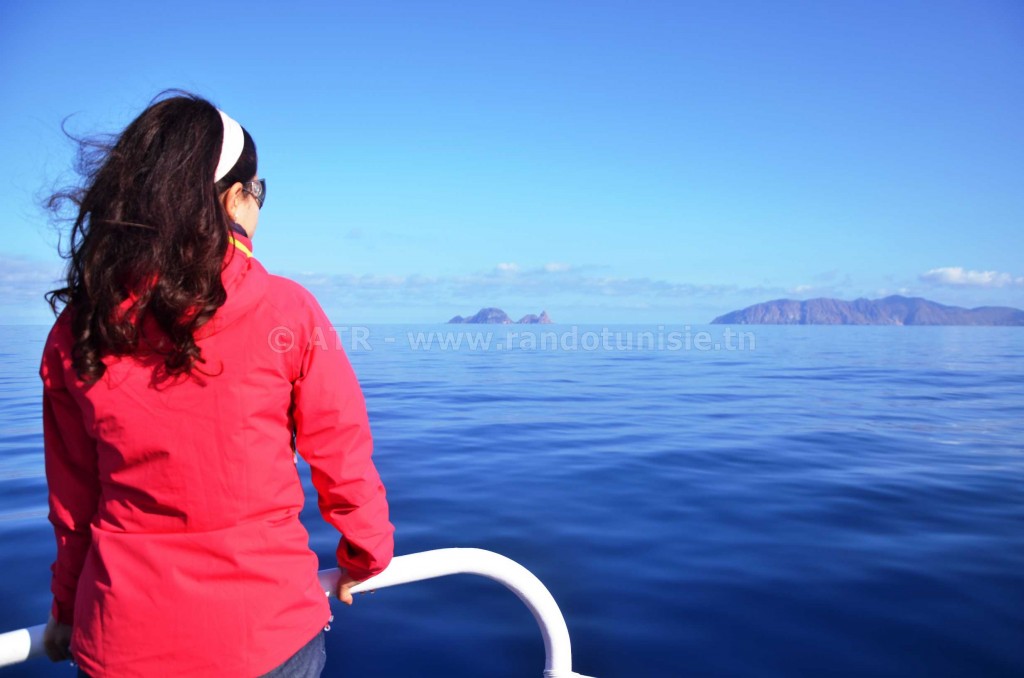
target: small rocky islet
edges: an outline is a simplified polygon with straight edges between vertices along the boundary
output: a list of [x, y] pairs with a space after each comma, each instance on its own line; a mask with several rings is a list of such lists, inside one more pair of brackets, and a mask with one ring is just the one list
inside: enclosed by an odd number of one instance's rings
[[466, 317], [458, 315], [449, 320], [447, 324], [549, 324], [553, 322], [545, 310], [538, 315], [528, 314], [517, 321], [513, 321], [502, 309], [492, 307], [482, 308], [482, 309], [472, 316]]

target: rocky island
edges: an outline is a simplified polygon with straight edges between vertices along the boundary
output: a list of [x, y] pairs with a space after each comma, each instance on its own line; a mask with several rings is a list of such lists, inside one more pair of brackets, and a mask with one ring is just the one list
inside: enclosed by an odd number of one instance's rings
[[482, 309], [474, 315], [466, 318], [457, 315], [448, 321], [449, 324], [551, 324], [552, 322], [546, 311], [542, 311], [540, 315], [529, 314], [514, 322], [502, 309], [491, 307]]
[[894, 295], [874, 300], [862, 298], [850, 301], [827, 298], [820, 298], [803, 301], [783, 299], [758, 304], [714, 318], [713, 324], [887, 325], [957, 325], [1024, 326], [1024, 310], [1007, 307], [982, 307], [970, 309], [944, 305], [921, 298]]

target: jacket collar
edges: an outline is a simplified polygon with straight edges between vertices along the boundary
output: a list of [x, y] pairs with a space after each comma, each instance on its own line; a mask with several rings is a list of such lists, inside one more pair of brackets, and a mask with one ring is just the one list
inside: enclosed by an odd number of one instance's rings
[[231, 222], [231, 232], [229, 235], [229, 254], [232, 247], [236, 248], [248, 257], [253, 257], [253, 245], [252, 240], [245, 231], [238, 223]]

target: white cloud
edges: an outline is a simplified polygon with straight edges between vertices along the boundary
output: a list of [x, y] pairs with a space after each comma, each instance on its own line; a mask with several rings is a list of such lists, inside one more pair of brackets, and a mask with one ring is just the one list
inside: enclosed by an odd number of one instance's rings
[[44, 262], [17, 255], [0, 254], [0, 298], [5, 303], [42, 299], [44, 293], [61, 285], [62, 265], [49, 262]]
[[811, 276], [811, 282], [805, 282], [791, 286], [783, 290], [784, 294], [800, 297], [846, 298], [854, 284], [852, 277], [848, 274], [843, 274], [836, 269]]
[[49, 291], [63, 286], [62, 275], [62, 264], [59, 260], [53, 261], [45, 261], [18, 255], [0, 254], [0, 324], [47, 324], [53, 322], [54, 316], [44, 295]]
[[1015, 277], [1008, 273], [992, 271], [981, 271], [967, 270], [961, 267], [943, 267], [930, 270], [919, 276], [922, 281], [939, 285], [962, 287], [984, 287], [989, 288], [993, 287], [1024, 286], [1024, 277]]
[[546, 272], [566, 272], [572, 269], [571, 264], [556, 262], [551, 262], [544, 265], [543, 268]]
[[[560, 263], [551, 263], [528, 269], [512, 263], [500, 263], [491, 270], [471, 274], [438, 276], [408, 275], [297, 274], [293, 277], [316, 294], [327, 298], [357, 302], [398, 304], [447, 303], [482, 303], [508, 295], [532, 297], [540, 301], [552, 298], [581, 298], [618, 299], [622, 304], [631, 299], [647, 303], [656, 300], [676, 302], [690, 300], [696, 297], [709, 298], [735, 294], [762, 294], [770, 292], [768, 288], [741, 289], [734, 285], [695, 284], [648, 278], [614, 277], [600, 274], [601, 267], [576, 266]], [[771, 292], [776, 293], [782, 290], [771, 288]]]

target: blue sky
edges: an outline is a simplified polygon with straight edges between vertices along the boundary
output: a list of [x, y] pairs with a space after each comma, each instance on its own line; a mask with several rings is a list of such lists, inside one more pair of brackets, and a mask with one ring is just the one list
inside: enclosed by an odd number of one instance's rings
[[59, 132], [62, 118], [76, 134], [120, 131], [162, 89], [178, 86], [204, 95], [242, 123], [256, 139], [269, 192], [253, 247], [266, 268], [309, 286], [336, 323], [442, 321], [497, 305], [514, 317], [546, 309], [558, 323], [704, 322], [721, 313], [773, 298], [854, 297], [904, 293], [964, 306], [1024, 304], [1024, 4], [1017, 1], [838, 2], [506, 2], [230, 3], [0, 2], [0, 205], [0, 311], [7, 322], [49, 322], [53, 318], [41, 297], [61, 271], [55, 232], [37, 203], [50, 187], [71, 180], [72, 145]]

